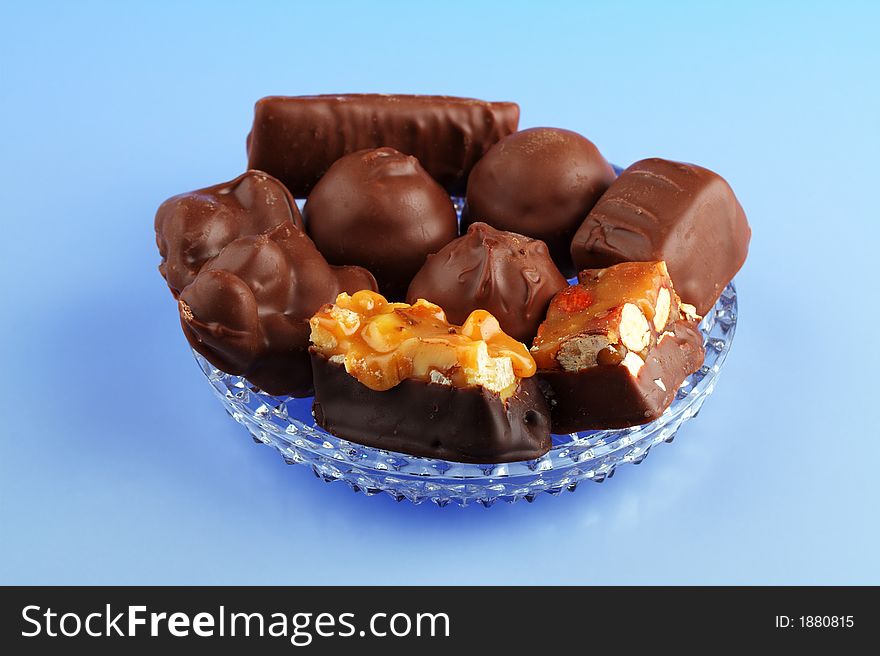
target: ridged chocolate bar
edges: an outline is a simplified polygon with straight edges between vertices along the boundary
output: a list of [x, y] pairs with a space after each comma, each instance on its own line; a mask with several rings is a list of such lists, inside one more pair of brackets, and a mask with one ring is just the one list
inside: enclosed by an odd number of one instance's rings
[[456, 97], [416, 95], [350, 94], [289, 97], [269, 96], [256, 102], [253, 128], [248, 137], [249, 167], [265, 171], [280, 179], [296, 198], [304, 198], [333, 163], [344, 155], [363, 149], [390, 147], [417, 158], [428, 173], [453, 195], [464, 195], [469, 171], [494, 143], [517, 130], [519, 116], [519, 105], [509, 102], [492, 102]]

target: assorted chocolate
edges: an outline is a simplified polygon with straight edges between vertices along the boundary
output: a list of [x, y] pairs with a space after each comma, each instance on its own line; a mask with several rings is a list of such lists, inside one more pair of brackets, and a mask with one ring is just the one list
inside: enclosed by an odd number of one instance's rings
[[353, 264], [368, 268], [376, 277], [381, 293], [392, 299], [403, 299], [409, 284], [429, 254], [436, 252], [458, 236], [457, 214], [449, 195], [422, 167], [417, 159], [390, 148], [380, 148], [352, 153], [336, 161], [313, 189], [303, 209], [307, 232], [323, 255], [333, 264]]
[[614, 171], [592, 142], [572, 131], [552, 128], [533, 128], [517, 132], [499, 141], [475, 166], [468, 180], [466, 204], [462, 219], [464, 225], [477, 221], [484, 222], [498, 229], [515, 232], [544, 241], [559, 269], [567, 276], [575, 275], [570, 253], [571, 239], [590, 210], [614, 180]]
[[280, 179], [296, 198], [304, 198], [335, 161], [346, 155], [360, 150], [390, 147], [417, 158], [428, 173], [452, 195], [463, 195], [470, 171], [494, 143], [517, 130], [520, 106], [511, 102], [495, 102], [444, 96], [365, 94], [290, 97], [274, 96], [263, 98], [256, 103], [253, 127], [247, 141], [249, 167], [266, 171]]
[[531, 349], [550, 403], [553, 431], [558, 433], [603, 428], [616, 428], [645, 423], [659, 417], [672, 400], [681, 383], [703, 363], [702, 339], [693, 307], [681, 302], [673, 287], [665, 263], [661, 262], [625, 262], [606, 269], [581, 271], [578, 283], [565, 289], [554, 297]]
[[461, 324], [473, 310], [485, 309], [495, 316], [506, 333], [525, 343], [531, 343], [545, 314], [551, 298], [568, 284], [551, 259], [545, 243], [519, 234], [497, 230], [484, 223], [470, 224], [466, 234], [429, 257], [410, 284], [406, 299], [411, 303], [419, 299], [426, 299], [442, 307], [451, 321]]
[[448, 322], [441, 307], [420, 299], [415, 304], [391, 303], [378, 294], [363, 290], [353, 295], [341, 294], [333, 305], [324, 306], [311, 320], [312, 357], [315, 385], [314, 415], [318, 425], [336, 435], [373, 447], [462, 462], [506, 462], [539, 457], [550, 448], [550, 430], [545, 399], [534, 380], [535, 363], [525, 346], [503, 332], [494, 316], [484, 310], [474, 310], [460, 327]]
[[665, 261], [678, 293], [701, 314], [707, 313], [744, 262], [747, 254], [751, 231], [742, 208], [727, 182], [717, 174], [699, 166], [656, 158], [636, 162], [624, 170], [586, 217], [571, 242], [571, 254], [577, 269], [606, 267], [624, 261]]
[[[270, 97], [258, 101], [248, 147], [250, 170], [234, 180], [169, 199], [158, 210], [155, 223], [161, 273], [177, 300], [183, 330], [192, 347], [220, 370], [247, 378], [254, 386], [276, 395], [306, 396], [314, 392], [313, 413], [317, 424], [334, 435], [373, 447], [460, 462], [495, 463], [538, 458], [551, 448], [550, 434], [625, 427], [651, 422], [663, 413], [686, 378], [701, 366], [705, 352], [699, 322], [745, 261], [750, 237], [748, 222], [731, 188], [719, 175], [701, 167], [654, 158], [634, 163], [616, 179], [612, 168], [592, 143], [574, 132], [546, 127], [517, 131], [518, 105], [449, 97], [366, 95]], [[453, 198], [467, 193], [459, 229]], [[306, 198], [302, 217], [293, 198]], [[578, 272], [577, 284], [564, 278]]]

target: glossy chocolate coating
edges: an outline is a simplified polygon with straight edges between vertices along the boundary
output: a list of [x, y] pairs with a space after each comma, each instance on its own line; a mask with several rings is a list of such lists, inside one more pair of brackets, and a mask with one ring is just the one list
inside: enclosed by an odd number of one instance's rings
[[578, 269], [607, 267], [620, 262], [665, 260], [676, 290], [683, 301], [695, 306], [698, 314], [703, 315], [711, 309], [723, 290], [743, 264], [747, 254], [751, 231], [743, 210], [727, 182], [717, 174], [699, 166], [656, 158], [638, 161], [625, 170], [602, 197], [583, 222], [572, 241], [571, 254]]
[[346, 372], [343, 365], [334, 363], [312, 351], [315, 391], [313, 411], [317, 424], [332, 434], [368, 446], [420, 456], [470, 463], [496, 463], [535, 459], [550, 449], [549, 418], [546, 402], [534, 378], [522, 379], [516, 392], [505, 402], [497, 395], [477, 386], [461, 388], [409, 379], [386, 391], [375, 391], [363, 385]]
[[313, 190], [304, 208], [304, 215], [307, 231], [323, 255], [333, 264], [350, 264], [366, 267], [376, 276], [381, 293], [390, 299], [400, 300], [405, 296], [407, 287], [415, 274], [423, 265], [427, 256], [439, 250], [457, 236], [457, 218], [451, 199], [442, 187], [427, 174], [415, 157], [405, 155], [391, 148], [381, 148], [353, 153], [335, 162]]
[[270, 96], [256, 102], [253, 128], [248, 137], [249, 167], [267, 171], [279, 178], [297, 198], [304, 198], [334, 162], [345, 155], [361, 150], [388, 146], [418, 158], [422, 165], [451, 195], [463, 195], [470, 170], [495, 142], [518, 129], [519, 106], [509, 102], [492, 102], [456, 97], [417, 95], [349, 94], [292, 97]]
[[462, 324], [473, 309], [485, 309], [495, 316], [506, 333], [527, 344], [531, 344], [552, 297], [568, 284], [554, 264], [544, 243], [512, 232], [499, 231], [484, 223], [473, 223], [464, 236], [451, 242], [436, 254], [430, 255], [409, 286], [407, 301], [412, 304], [420, 297], [442, 306], [451, 323]]
[[[539, 370], [537, 376], [551, 406], [552, 433], [561, 434], [588, 430], [620, 428], [647, 423], [658, 418], [671, 403], [683, 380], [700, 367], [704, 359], [703, 340], [696, 322], [682, 320], [674, 323], [674, 334], [665, 336], [649, 353], [637, 377], [633, 377], [624, 365], [597, 365], [581, 371]], [[661, 380], [665, 389], [656, 383], [657, 378]]]
[[477, 164], [470, 175], [467, 191], [467, 203], [462, 219], [463, 227], [478, 220], [487, 223], [498, 229], [511, 231], [544, 241], [557, 265], [565, 276], [574, 275], [570, 252], [571, 238], [595, 203], [614, 179], [614, 171], [592, 142], [572, 131], [550, 128], [532, 128], [515, 133], [501, 140]]
[[239, 238], [225, 247], [218, 256], [204, 265], [193, 282], [180, 293], [179, 304], [183, 330], [192, 347], [222, 371], [248, 378], [253, 384], [271, 394], [308, 395], [312, 390], [312, 377], [308, 352], [310, 329], [308, 320], [324, 303], [332, 303], [341, 291], [352, 292], [364, 289], [376, 290], [375, 280], [370, 273], [359, 267], [332, 267], [323, 258], [309, 238], [292, 224], [286, 223], [262, 235]]
[[259, 234], [281, 224], [291, 224], [301, 229], [303, 225], [301, 216], [292, 196], [278, 180], [260, 171], [250, 170], [234, 180], [172, 197], [164, 202], [157, 211], [155, 219], [156, 240], [162, 259], [159, 269], [175, 296], [194, 279], [203, 264], [220, 253], [223, 247], [239, 237]]

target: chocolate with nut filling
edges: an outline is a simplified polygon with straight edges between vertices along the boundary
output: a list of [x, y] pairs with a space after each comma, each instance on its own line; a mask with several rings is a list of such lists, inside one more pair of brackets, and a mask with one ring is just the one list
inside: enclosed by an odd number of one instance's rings
[[562, 291], [551, 301], [546, 320], [540, 327], [531, 351], [539, 369], [538, 374], [549, 400], [554, 432], [572, 432], [591, 429], [616, 428], [645, 423], [658, 417], [671, 402], [676, 391], [686, 377], [699, 367], [703, 359], [702, 341], [693, 307], [681, 302], [672, 285], [665, 263], [661, 262], [625, 262], [606, 269], [581, 271], [578, 283]]
[[335, 304], [325, 306], [311, 318], [312, 359], [315, 385], [314, 413], [317, 423], [331, 433], [366, 445], [423, 456], [478, 463], [507, 462], [538, 457], [550, 449], [549, 424], [546, 403], [533, 378], [535, 365], [525, 346], [505, 334], [494, 317], [483, 309], [472, 312], [461, 327], [448, 323], [440, 306], [421, 300], [413, 304], [387, 302], [382, 296], [364, 290], [351, 296], [341, 293]]
[[679, 387], [685, 378], [701, 366], [704, 356], [702, 336], [695, 321], [678, 321], [674, 326], [647, 355], [641, 368], [636, 375], [622, 365], [600, 365], [582, 371], [540, 370], [538, 376], [542, 388], [547, 396], [551, 413], [552, 431], [557, 434], [599, 429], [620, 428], [647, 423], [658, 418], [671, 403]]
[[623, 172], [591, 210], [573, 238], [570, 252], [578, 269], [605, 267], [625, 261], [665, 260], [676, 289], [685, 302], [694, 305], [699, 314], [707, 313], [746, 259], [751, 233], [745, 214], [728, 183], [714, 172], [698, 166], [656, 158], [635, 162]]
[[281, 224], [291, 224], [302, 230], [302, 218], [292, 196], [279, 181], [262, 171], [250, 170], [234, 180], [169, 198], [159, 207], [155, 219], [156, 240], [162, 259], [159, 269], [175, 297], [192, 281], [204, 263], [219, 254], [223, 247], [239, 237], [259, 234]]
[[265, 170], [279, 178], [297, 198], [304, 198], [334, 162], [347, 154], [366, 149], [389, 147], [417, 158], [432, 177], [452, 195], [463, 195], [470, 170], [493, 144], [503, 137], [516, 131], [519, 118], [519, 106], [510, 102], [493, 102], [445, 96], [366, 94], [345, 94], [292, 97], [272, 96], [263, 98], [256, 103], [253, 127], [247, 141], [250, 167]]
[[441, 306], [452, 323], [462, 323], [474, 309], [485, 309], [495, 316], [506, 333], [523, 342], [530, 343], [543, 319], [551, 298], [568, 284], [554, 264], [544, 243], [515, 233], [496, 230], [485, 223], [474, 223], [468, 229], [467, 234], [453, 241], [428, 259], [410, 283], [406, 299], [412, 303], [421, 297]]
[[182, 291], [179, 298], [179, 307], [184, 333], [192, 346], [215, 366], [228, 373], [244, 376], [255, 385], [271, 394], [308, 395], [312, 390], [312, 378], [308, 350], [311, 315], [325, 303], [332, 302], [341, 291], [376, 290], [375, 278], [361, 267], [333, 267], [326, 262], [309, 238], [291, 223], [285, 223], [262, 235], [239, 238], [225, 247], [218, 256], [204, 265], [193, 282]]

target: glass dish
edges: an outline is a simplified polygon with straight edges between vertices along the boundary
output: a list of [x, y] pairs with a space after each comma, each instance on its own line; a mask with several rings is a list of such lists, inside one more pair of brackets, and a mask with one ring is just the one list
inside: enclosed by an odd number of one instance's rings
[[552, 449], [541, 458], [514, 463], [477, 465], [414, 456], [367, 447], [332, 435], [315, 425], [311, 411], [312, 397], [298, 399], [269, 395], [255, 388], [243, 378], [219, 371], [197, 353], [196, 360], [215, 393], [233, 419], [247, 428], [255, 441], [275, 448], [288, 464], [306, 464], [317, 477], [327, 482], [344, 481], [352, 490], [370, 495], [384, 493], [399, 501], [406, 499], [417, 504], [428, 500], [442, 507], [452, 502], [464, 506], [476, 502], [488, 507], [497, 501], [533, 500], [540, 493], [558, 494], [564, 490], [574, 491], [581, 481], [601, 482], [612, 476], [618, 465], [642, 462], [652, 447], [662, 442], [671, 442], [684, 422], [696, 416], [707, 397], [712, 393], [734, 337], [737, 315], [736, 289], [731, 282], [701, 324], [706, 350], [704, 365], [683, 383], [670, 407], [660, 418], [646, 425], [614, 430], [590, 431], [554, 436]]

